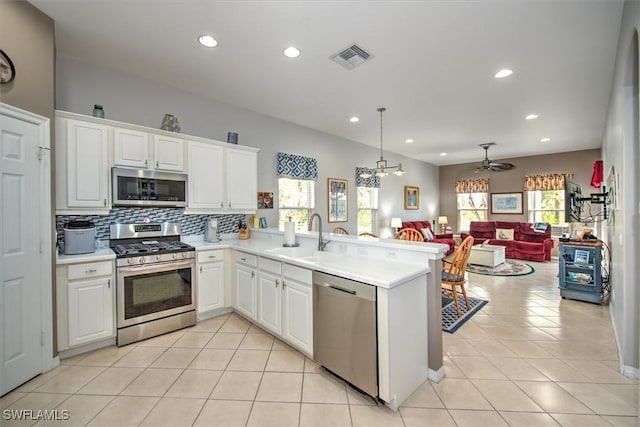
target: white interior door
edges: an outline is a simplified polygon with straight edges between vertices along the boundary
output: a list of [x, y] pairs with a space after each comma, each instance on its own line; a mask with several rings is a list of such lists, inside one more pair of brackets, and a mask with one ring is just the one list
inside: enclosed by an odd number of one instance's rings
[[0, 114], [0, 168], [2, 191], [0, 199], [0, 269], [1, 273], [0, 306], [2, 313], [0, 317], [0, 358], [1, 364], [0, 395], [4, 394], [43, 371], [43, 340], [41, 322], [41, 304], [42, 282], [41, 259], [39, 177], [39, 146], [41, 134], [37, 125]]

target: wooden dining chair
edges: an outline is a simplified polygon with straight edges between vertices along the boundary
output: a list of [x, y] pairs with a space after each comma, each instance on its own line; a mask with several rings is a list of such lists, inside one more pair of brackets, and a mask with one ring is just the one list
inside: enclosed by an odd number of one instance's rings
[[424, 242], [424, 237], [421, 232], [413, 228], [403, 228], [396, 233], [394, 237], [395, 239], [411, 241], [420, 242]]
[[358, 235], [361, 237], [370, 237], [377, 238], [378, 236], [376, 234], [368, 232], [363, 232]]
[[344, 235], [349, 235], [349, 231], [342, 227], [335, 227], [332, 232], [333, 234]]
[[466, 293], [465, 286], [466, 281], [465, 274], [466, 267], [474, 241], [473, 236], [467, 236], [462, 242], [453, 255], [450, 261], [443, 259], [441, 284], [442, 284], [442, 295], [447, 297], [449, 293], [452, 294], [458, 317], [461, 317], [461, 313], [458, 295], [458, 289], [465, 300], [467, 310], [471, 310], [471, 307]]

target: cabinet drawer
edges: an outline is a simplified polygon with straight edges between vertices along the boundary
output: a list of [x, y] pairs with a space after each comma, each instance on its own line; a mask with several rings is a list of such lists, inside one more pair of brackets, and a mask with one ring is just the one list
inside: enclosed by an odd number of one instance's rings
[[286, 279], [290, 279], [294, 280], [303, 284], [312, 285], [312, 272], [311, 270], [288, 264], [284, 264], [284, 276]]
[[255, 267], [257, 266], [257, 256], [243, 252], [237, 252], [236, 255], [236, 261], [240, 263], [244, 264], [248, 266]]
[[259, 269], [262, 271], [267, 271], [273, 273], [277, 275], [282, 275], [282, 263], [280, 262], [265, 258], [259, 258]]
[[202, 251], [197, 252], [197, 263], [203, 263], [220, 261], [224, 261], [224, 250], [208, 250]]
[[100, 262], [80, 264], [68, 265], [68, 280], [74, 280], [102, 276], [107, 276], [112, 274], [113, 267], [113, 263], [109, 261], [104, 262]]

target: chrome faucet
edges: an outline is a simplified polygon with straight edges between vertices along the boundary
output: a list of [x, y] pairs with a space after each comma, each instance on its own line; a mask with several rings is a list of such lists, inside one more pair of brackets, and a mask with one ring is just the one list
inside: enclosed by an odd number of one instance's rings
[[322, 235], [322, 221], [321, 216], [317, 213], [313, 213], [309, 220], [308, 231], [312, 230], [313, 221], [314, 217], [318, 218], [319, 227], [318, 242], [318, 246], [317, 250], [320, 251], [324, 251], [324, 250], [326, 246], [330, 241], [329, 240], [325, 241], [323, 240]]

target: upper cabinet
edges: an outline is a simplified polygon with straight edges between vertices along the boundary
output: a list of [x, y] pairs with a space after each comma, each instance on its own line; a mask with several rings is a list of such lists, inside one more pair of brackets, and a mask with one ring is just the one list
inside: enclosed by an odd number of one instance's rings
[[171, 133], [135, 125], [71, 113], [56, 111], [56, 215], [108, 215], [111, 208], [111, 167], [118, 167], [188, 173], [187, 211], [193, 213], [255, 213], [257, 206], [257, 148], [239, 146], [204, 138]]
[[248, 148], [240, 148], [220, 146], [202, 142], [188, 141], [188, 172], [189, 180], [188, 209], [194, 212], [218, 212], [251, 213], [255, 212], [257, 208], [257, 150]]
[[185, 168], [184, 159], [184, 140], [168, 136], [151, 134], [144, 132], [122, 128], [114, 128], [114, 164], [117, 166], [147, 168], [167, 171], [184, 172]]
[[56, 123], [56, 180], [57, 184], [56, 199], [56, 210], [60, 213], [71, 213], [78, 211], [83, 213], [106, 214], [110, 208], [109, 185], [109, 165], [108, 148], [109, 126], [75, 120], [57, 118]]

